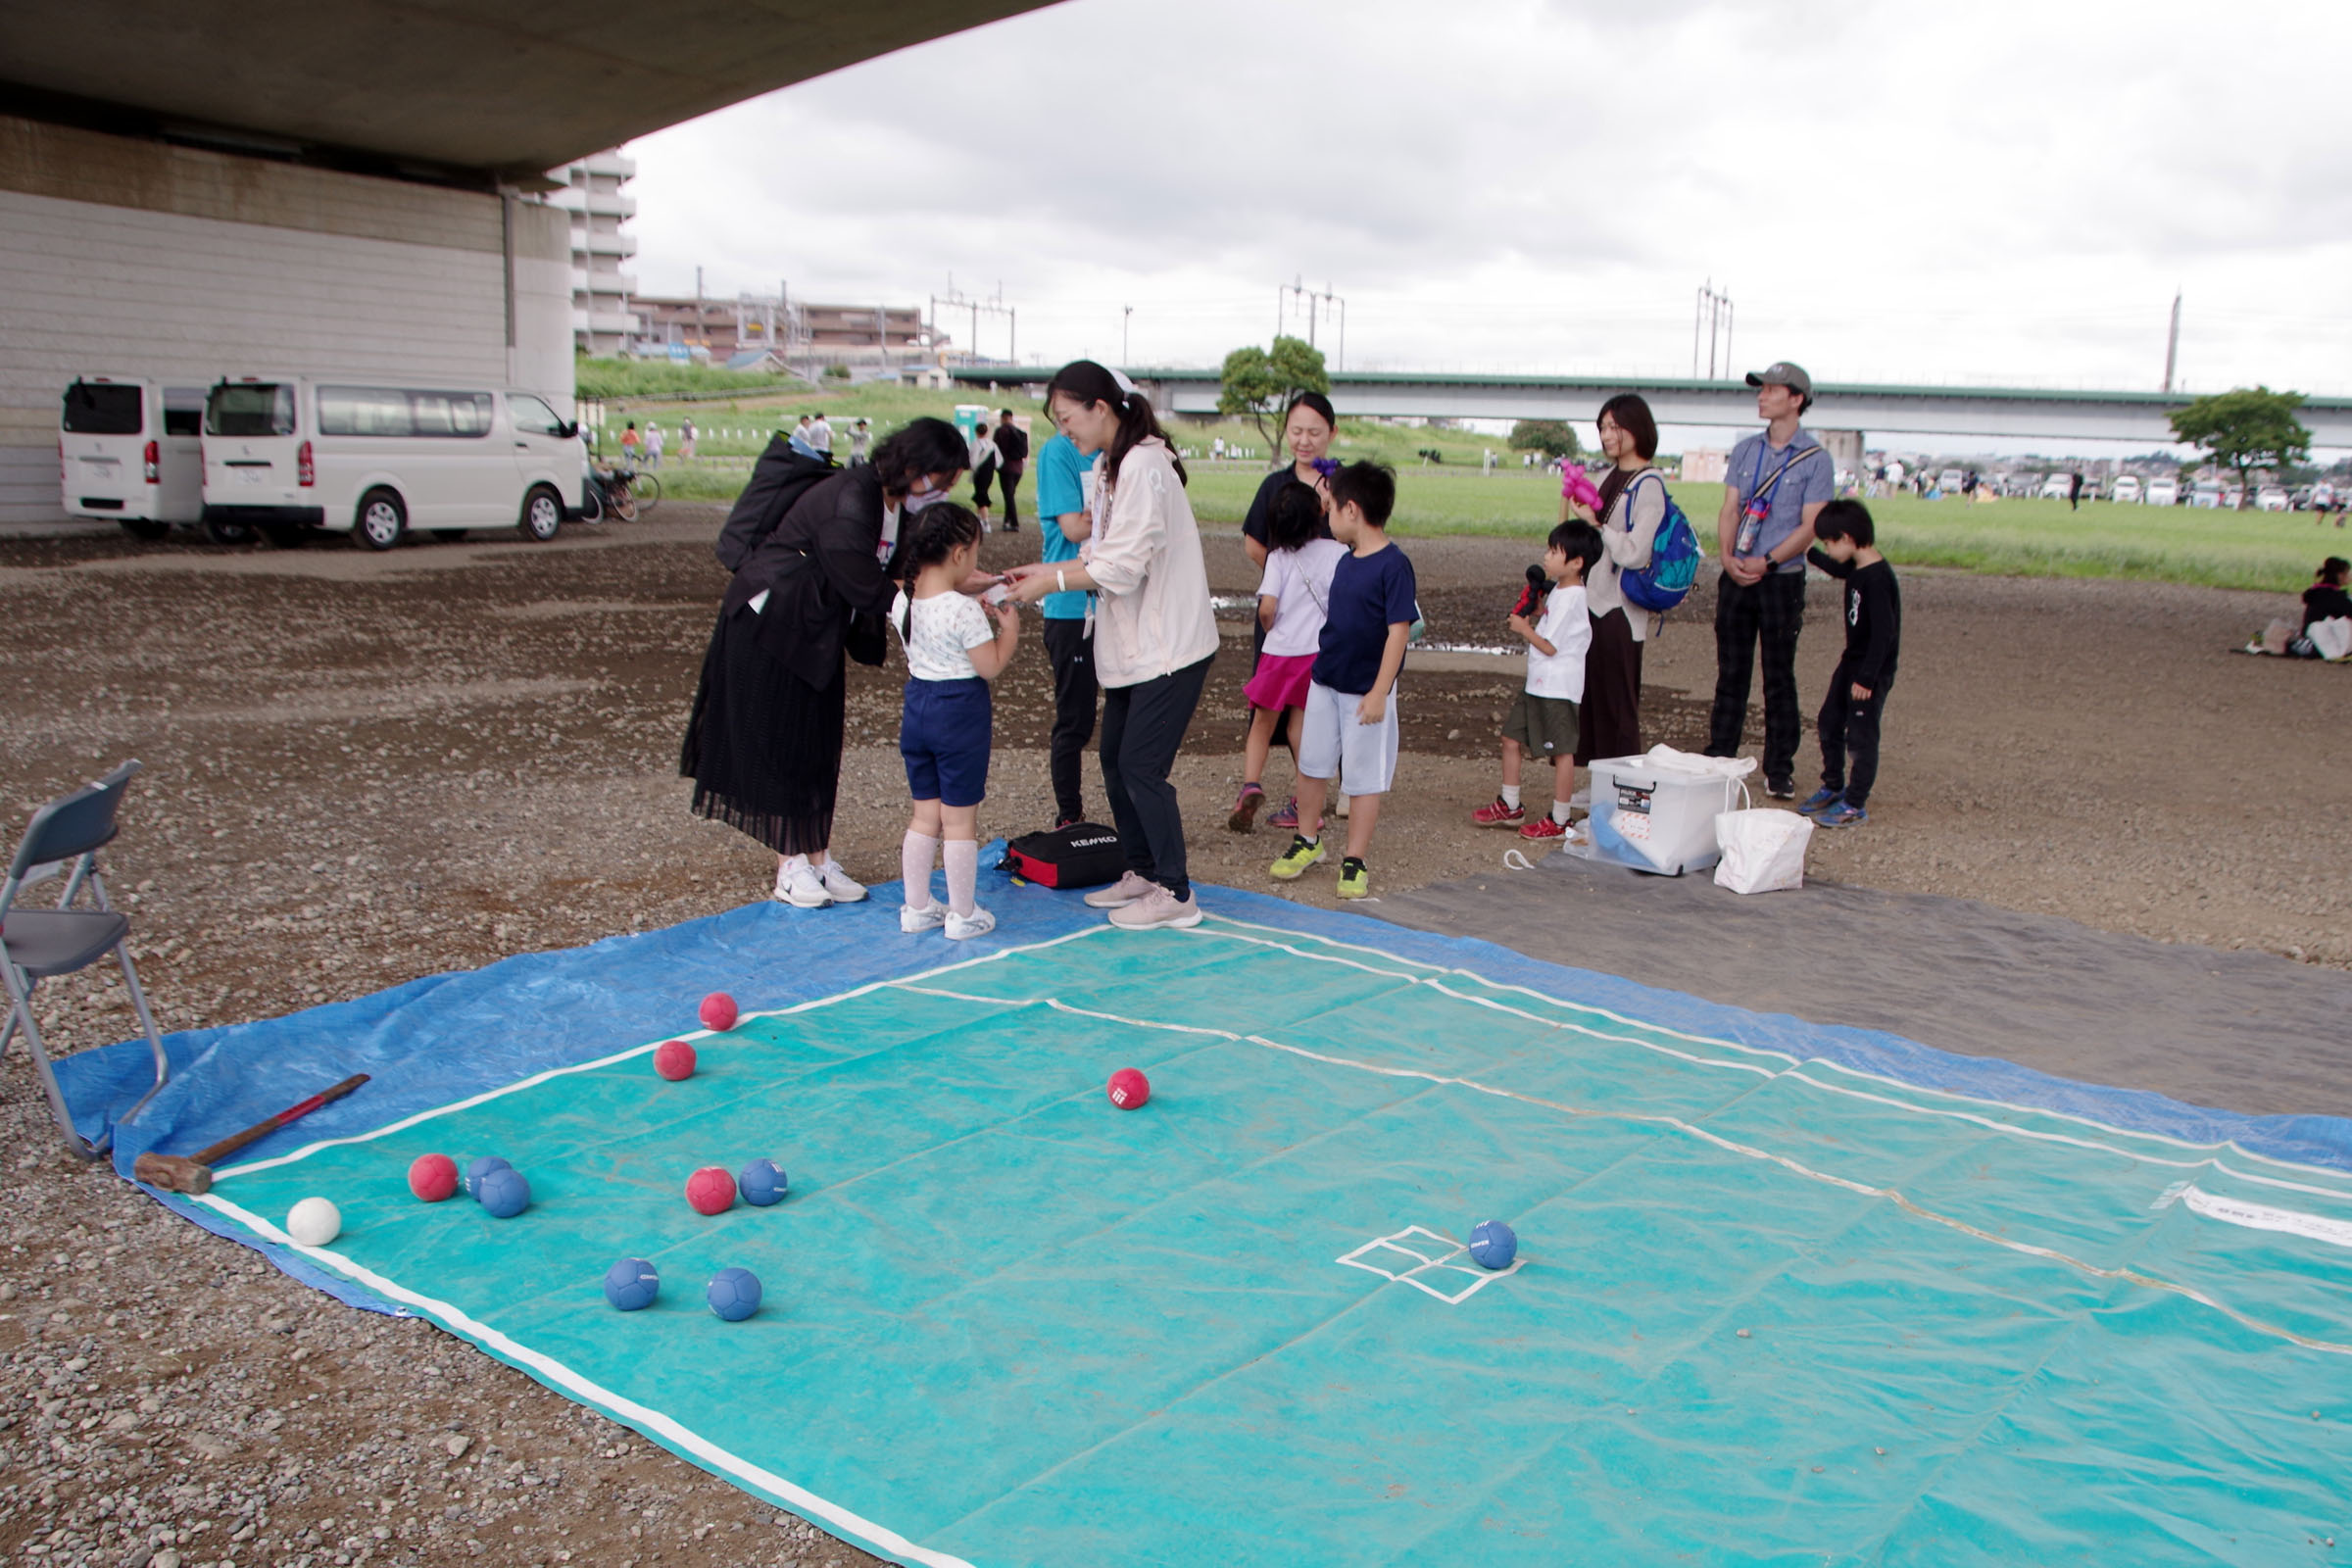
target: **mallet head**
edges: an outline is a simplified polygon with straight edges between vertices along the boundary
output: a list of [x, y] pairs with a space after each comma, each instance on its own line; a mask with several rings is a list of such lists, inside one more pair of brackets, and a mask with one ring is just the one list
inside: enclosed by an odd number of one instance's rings
[[202, 1195], [209, 1192], [214, 1177], [211, 1168], [185, 1156], [174, 1156], [150, 1152], [139, 1154], [134, 1161], [133, 1179], [150, 1186], [190, 1195]]

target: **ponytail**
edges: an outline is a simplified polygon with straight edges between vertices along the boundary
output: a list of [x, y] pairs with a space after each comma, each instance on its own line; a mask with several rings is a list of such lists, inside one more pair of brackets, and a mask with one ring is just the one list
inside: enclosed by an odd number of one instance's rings
[[[1166, 439], [1150, 402], [1124, 373], [1088, 359], [1065, 364], [1049, 384], [1045, 398], [1049, 410], [1056, 393], [1080, 404], [1103, 404], [1112, 409], [1118, 419], [1118, 428], [1107, 450], [1103, 473], [1103, 483], [1114, 489], [1118, 470], [1128, 453], [1148, 439]], [[1186, 469], [1169, 443], [1169, 456], [1180, 483], [1189, 483]]]
[[910, 634], [911, 611], [916, 581], [923, 567], [945, 562], [956, 549], [978, 542], [984, 533], [978, 516], [970, 510], [951, 502], [939, 502], [918, 513], [907, 514], [899, 544], [898, 564], [902, 574], [898, 580], [907, 606], [899, 622], [903, 642]]

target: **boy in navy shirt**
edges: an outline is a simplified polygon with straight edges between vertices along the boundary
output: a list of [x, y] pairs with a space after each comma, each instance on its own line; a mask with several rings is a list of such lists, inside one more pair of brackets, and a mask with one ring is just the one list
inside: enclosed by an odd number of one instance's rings
[[1823, 507], [1813, 527], [1817, 546], [1806, 555], [1812, 565], [1844, 582], [1845, 645], [1817, 720], [1823, 762], [1822, 787], [1797, 808], [1828, 828], [1867, 823], [1866, 802], [1876, 778], [1884, 703], [1895, 673], [1899, 642], [1900, 609], [1895, 573], [1875, 546], [1875, 524], [1865, 506], [1854, 500], [1833, 500]]
[[[1336, 470], [1325, 483], [1332, 535], [1351, 552], [1337, 563], [1298, 736], [1298, 823], [1320, 822], [1329, 780], [1344, 770], [1352, 804], [1337, 892], [1343, 899], [1361, 899], [1370, 893], [1365, 856], [1376, 827], [1382, 799], [1392, 784], [1399, 738], [1395, 690], [1417, 611], [1415, 572], [1402, 551], [1389, 542], [1384, 529], [1395, 504], [1395, 474], [1386, 465], [1360, 461]], [[1300, 831], [1268, 873], [1277, 880], [1294, 880], [1326, 856], [1318, 839]]]

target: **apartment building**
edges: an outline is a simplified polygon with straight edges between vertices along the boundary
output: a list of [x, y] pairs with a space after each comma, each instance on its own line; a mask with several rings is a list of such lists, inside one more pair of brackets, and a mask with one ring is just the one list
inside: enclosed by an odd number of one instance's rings
[[545, 198], [549, 205], [564, 209], [569, 216], [571, 240], [572, 325], [576, 350], [599, 357], [622, 354], [644, 331], [645, 324], [636, 298], [636, 279], [630, 265], [638, 244], [626, 226], [637, 211], [637, 201], [625, 188], [637, 172], [636, 162], [612, 149], [585, 157], [548, 174], [564, 184]]

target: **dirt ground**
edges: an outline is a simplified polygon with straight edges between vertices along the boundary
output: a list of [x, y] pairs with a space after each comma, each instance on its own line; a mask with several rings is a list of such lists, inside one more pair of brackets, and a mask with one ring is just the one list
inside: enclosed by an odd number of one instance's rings
[[[240, 552], [102, 538], [0, 543], [0, 808], [13, 819], [124, 757], [141, 758], [109, 885], [135, 913], [140, 969], [168, 1030], [272, 1015], [429, 974], [710, 913], [765, 894], [773, 859], [731, 831], [692, 818], [673, 767], [680, 728], [724, 575], [709, 556], [718, 510], [667, 506], [658, 520], [530, 547], [505, 535], [371, 555], [340, 543]], [[61, 1149], [19, 1050], [0, 1062], [0, 1124], [11, 1136], [16, 1196], [0, 1269], [0, 1551], [34, 1560], [176, 1568], [215, 1563], [850, 1563], [869, 1560], [420, 1323], [355, 1312], [296, 1285]], [[1871, 825], [1815, 839], [1814, 875], [1883, 889], [1954, 895], [2172, 942], [2268, 950], [2310, 963], [2352, 968], [2352, 894], [2344, 845], [2352, 784], [2352, 670], [2230, 654], [2285, 601], [2208, 589], [1906, 573], [1904, 645]], [[1516, 661], [1461, 651], [1415, 656], [1400, 697], [1408, 753], [1371, 858], [1376, 895], [1494, 868], [1516, 839], [1467, 822], [1495, 787], [1494, 728], [1518, 677]], [[1180, 767], [1197, 878], [1261, 889], [1278, 838], [1224, 829], [1238, 774], [1250, 571], [1236, 537], [1218, 529], [1208, 561], [1233, 624]], [[906, 799], [894, 748], [899, 673], [856, 670], [838, 854], [858, 877], [893, 878]], [[1498, 646], [1527, 547], [1499, 540], [1408, 541], [1440, 644]], [[1000, 747], [984, 829], [1010, 833], [1045, 824], [1045, 668], [1034, 625], [997, 696]], [[1647, 653], [1647, 739], [1698, 746], [1713, 687], [1707, 586]], [[70, 979], [43, 991], [43, 1020], [61, 1051], [124, 1039], [134, 1028], [120, 989]], [[1835, 594], [1817, 581], [1799, 666], [1809, 714], [1838, 647]], [[991, 540], [990, 565], [1033, 553], [1029, 534]], [[1285, 896], [1328, 905], [1332, 879], [1315, 873]]]

